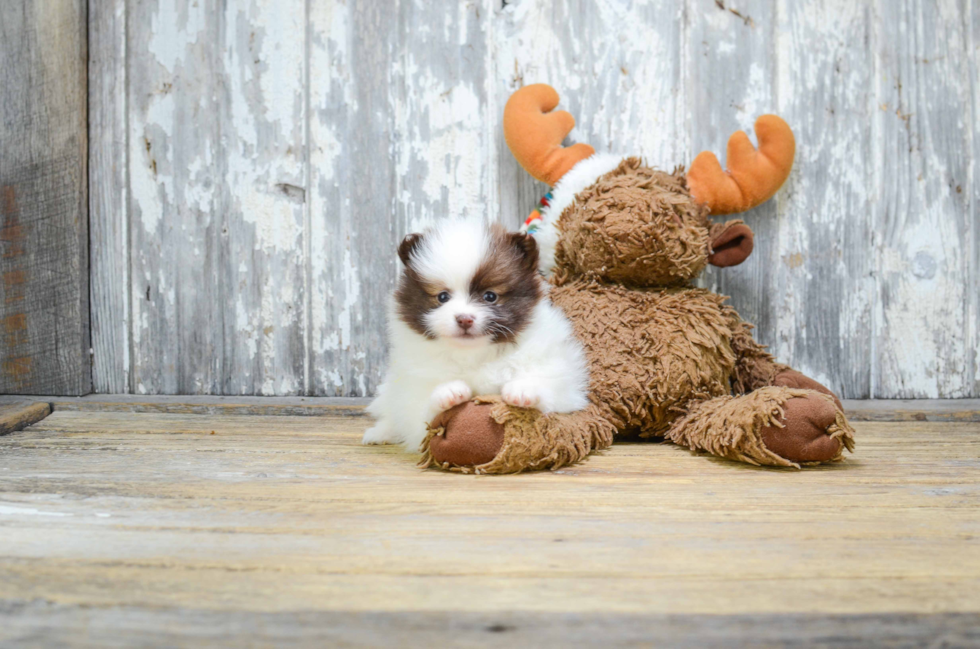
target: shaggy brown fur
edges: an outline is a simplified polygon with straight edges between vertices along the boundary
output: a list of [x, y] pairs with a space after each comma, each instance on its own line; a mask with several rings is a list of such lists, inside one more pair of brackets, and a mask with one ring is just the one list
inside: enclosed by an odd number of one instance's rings
[[639, 433], [641, 437], [662, 436], [677, 415], [677, 409], [689, 400], [730, 394], [736, 359], [729, 342], [737, 316], [732, 309], [723, 305], [723, 297], [702, 289], [629, 289], [592, 280], [579, 279], [555, 288], [551, 294], [552, 301], [564, 311], [585, 348], [590, 364], [590, 398], [604, 418], [624, 433]]
[[[591, 406], [577, 413], [543, 415], [536, 410], [508, 406], [495, 396], [478, 398], [456, 407], [459, 411], [443, 413], [432, 423], [420, 466], [426, 467], [433, 466], [463, 473], [514, 473], [526, 470], [556, 469], [583, 459], [593, 451], [606, 448], [612, 444], [615, 428]], [[441, 461], [436, 457], [453, 456], [469, 453], [474, 441], [469, 434], [475, 428], [494, 430], [493, 439], [500, 438], [498, 451], [483, 463]]]
[[555, 283], [564, 283], [570, 276], [586, 274], [605, 281], [621, 283], [628, 286], [665, 286], [682, 285], [702, 271], [707, 263], [708, 228], [707, 209], [694, 203], [686, 191], [683, 173], [669, 174], [643, 166], [639, 158], [626, 158], [618, 167], [578, 194], [575, 201], [561, 216], [562, 235], [556, 250]]
[[[799, 463], [840, 460], [844, 445], [850, 450], [854, 447], [850, 428], [829, 395], [782, 387], [764, 387], [750, 393], [734, 397], [728, 396], [689, 404], [689, 411], [673, 424], [667, 436], [673, 442], [715, 455], [758, 465], [789, 466], [799, 468]], [[784, 440], [777, 431], [786, 427], [786, 413], [791, 408], [800, 408], [799, 417], [814, 419], [813, 436], [799, 444], [799, 448], [792, 448], [793, 441], [787, 440], [786, 451], [802, 451], [803, 456], [794, 456], [795, 461], [777, 453], [769, 444], [777, 445]], [[811, 456], [806, 453], [814, 450], [827, 452], [832, 457]]]
[[[740, 220], [712, 227], [705, 209], [691, 199], [683, 172], [669, 174], [646, 167], [636, 158], [626, 158], [617, 168], [580, 192], [561, 215], [550, 299], [566, 313], [586, 351], [590, 365], [590, 408], [569, 415], [543, 415], [537, 411], [510, 407], [493, 397], [484, 397], [434, 422], [422, 465], [477, 473], [505, 473], [563, 466], [610, 444], [613, 434], [664, 438], [698, 451], [754, 464], [798, 467], [804, 463], [840, 461], [843, 449], [853, 447], [852, 431], [835, 398], [824, 386], [777, 362], [751, 337], [750, 328], [719, 294], [689, 286], [711, 259], [722, 265], [736, 265], [752, 251], [751, 231]], [[471, 451], [474, 446], [482, 448], [478, 458]]]

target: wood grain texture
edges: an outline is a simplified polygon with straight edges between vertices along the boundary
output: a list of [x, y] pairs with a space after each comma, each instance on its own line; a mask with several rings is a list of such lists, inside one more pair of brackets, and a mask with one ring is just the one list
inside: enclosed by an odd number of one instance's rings
[[758, 326], [754, 335], [780, 359], [850, 398], [869, 398], [871, 343], [867, 335], [871, 324], [873, 288], [870, 220], [852, 217], [871, 213], [871, 174], [866, 162], [871, 154], [871, 135], [867, 126], [873, 104], [873, 60], [870, 44], [871, 17], [868, 5], [843, 1], [727, 3], [727, 10], [696, 16], [690, 41], [692, 69], [689, 93], [696, 97], [692, 119], [696, 152], [702, 149], [723, 153], [728, 136], [736, 130], [750, 131], [758, 115], [773, 111], [788, 121], [797, 136], [797, 155], [791, 177], [774, 199], [742, 216], [758, 234], [753, 256], [741, 267], [708, 271], [706, 285], [729, 296], [742, 317]]
[[0, 5], [0, 221], [0, 393], [37, 394], [86, 394], [90, 389], [88, 265], [87, 135], [86, 130], [86, 2], [78, 0], [47, 4], [17, 0]]
[[862, 423], [857, 426], [858, 452], [842, 464], [804, 471], [761, 469], [697, 456], [677, 447], [655, 444], [620, 444], [582, 464], [556, 472], [492, 478], [419, 470], [413, 457], [394, 448], [360, 446], [364, 418], [217, 416], [107, 412], [55, 412], [38, 424], [0, 439], [0, 616], [19, 615], [35, 624], [84, 607], [105, 624], [121, 624], [128, 611], [197, 612], [216, 621], [250, 613], [274, 616], [344, 612], [355, 615], [404, 613], [420, 617], [451, 613], [487, 617], [532, 614], [604, 616], [676, 615], [837, 617], [980, 613], [980, 452], [978, 423]]
[[218, 4], [224, 11], [219, 42], [221, 81], [227, 94], [221, 99], [221, 147], [215, 153], [224, 158], [224, 174], [219, 183], [223, 222], [218, 266], [222, 296], [217, 305], [221, 313], [221, 371], [215, 394], [305, 394], [304, 369], [306, 362], [305, 326], [307, 243], [305, 184], [307, 180], [306, 129], [307, 2], [303, 0], [255, 1]]
[[[872, 398], [872, 356], [875, 351], [867, 333], [872, 330], [874, 292], [873, 225], [869, 219], [874, 203], [872, 171], [866, 160], [875, 155], [868, 125], [874, 109], [874, 56], [870, 46], [874, 14], [868, 3], [833, 0], [803, 3], [781, 0], [777, 7], [776, 36], [778, 54], [776, 111], [792, 123], [800, 145], [794, 172], [778, 200], [777, 255], [768, 270], [773, 282], [766, 290], [774, 299], [775, 323], [762, 336], [778, 357], [851, 399]], [[760, 224], [762, 233], [773, 232]]]
[[[691, 114], [686, 124], [691, 133], [691, 147], [680, 162], [688, 163], [702, 150], [712, 151], [723, 161], [728, 139], [732, 133], [741, 129], [751, 134], [754, 121], [761, 112], [776, 112], [778, 96], [777, 73], [781, 51], [777, 53], [777, 4], [769, 0], [711, 5], [697, 2], [690, 16], [691, 29], [687, 45], [688, 70], [685, 75], [685, 91], [691, 99]], [[780, 311], [780, 295], [774, 293], [775, 274], [771, 270], [780, 266], [781, 241], [775, 235], [782, 222], [777, 208], [785, 203], [787, 194], [783, 190], [772, 200], [744, 214], [718, 219], [743, 218], [756, 234], [753, 253], [747, 261], [738, 267], [719, 269], [709, 268], [700, 281], [701, 285], [732, 297], [732, 303], [743, 319], [757, 327], [754, 334], [761, 343], [771, 345], [780, 339], [774, 337], [781, 314], [793, 319], [795, 314]], [[796, 332], [784, 330], [779, 332], [786, 338], [794, 336]], [[797, 124], [789, 121], [795, 132]], [[794, 174], [800, 168], [794, 165]]]
[[980, 231], [970, 192], [973, 126], [970, 122], [970, 60], [978, 56], [977, 50], [968, 51], [967, 5], [971, 2], [910, 0], [879, 6], [875, 44], [878, 67], [877, 90], [875, 174], [879, 199], [873, 212], [876, 241], [875, 257], [878, 273], [874, 362], [876, 380], [872, 395], [907, 398], [976, 396], [976, 310], [976, 285], [974, 257]]
[[133, 391], [141, 393], [267, 394], [304, 392], [305, 233], [305, 3], [298, 0], [284, 3], [129, 3], [127, 56], [131, 70], [129, 142], [132, 214]]
[[887, 421], [891, 422], [910, 421], [920, 421], [941, 422], [945, 421], [980, 422], [980, 399], [931, 400], [844, 400], [843, 405], [848, 419], [852, 421]]
[[683, 87], [686, 58], [684, 46], [689, 30], [685, 4], [663, 0], [641, 3], [560, 1], [553, 3], [526, 2], [508, 3], [498, 14], [494, 32], [496, 46], [495, 67], [497, 78], [495, 133], [498, 146], [501, 220], [516, 228], [548, 189], [521, 170], [503, 143], [501, 122], [503, 107], [511, 93], [523, 85], [545, 81], [560, 91], [562, 108], [572, 113], [578, 121], [572, 138], [590, 144], [600, 151], [644, 156], [651, 164], [670, 169], [685, 162], [689, 151], [687, 131], [689, 98]]
[[454, 647], [629, 647], [646, 646], [700, 649], [723, 649], [738, 643], [775, 647], [819, 646], [834, 649], [874, 647], [968, 647], [980, 641], [980, 615], [911, 613], [862, 615], [691, 615], [586, 613], [468, 612], [303, 612], [257, 613], [133, 607], [94, 608], [38, 602], [0, 604], [0, 639], [9, 649], [31, 648], [42, 645], [123, 649], [136, 645], [153, 649], [186, 645], [378, 647], [400, 646], [423, 647], [447, 645], [447, 638]]
[[398, 199], [394, 115], [397, 94], [392, 67], [400, 52], [399, 4], [375, 2], [359, 3], [332, 2], [321, 5], [311, 14], [310, 87], [311, 122], [310, 205], [311, 229], [309, 379], [313, 394], [350, 396], [372, 394], [382, 371], [386, 305], [396, 272], [395, 262], [385, 251], [394, 250], [405, 226], [398, 224], [395, 216]]
[[[367, 417], [365, 409], [370, 400], [366, 398], [332, 397], [240, 397], [167, 395], [163, 396], [133, 395], [102, 395], [95, 394], [77, 398], [54, 398], [47, 401], [55, 411], [105, 411], [139, 413], [158, 413], [212, 415], [310, 416], [327, 416]], [[980, 406], [978, 406], [977, 418], [980, 419]], [[0, 399], [0, 407], [6, 404]]]
[[395, 251], [402, 237], [450, 215], [473, 215], [495, 220], [493, 148], [498, 134], [493, 128], [497, 110], [488, 98], [492, 88], [489, 73], [493, 3], [484, 0], [446, 5], [409, 2], [316, 3], [311, 15], [311, 122], [311, 283], [310, 394], [360, 396], [373, 394], [382, 377], [386, 357], [385, 314], [398, 269]]
[[130, 388], [136, 393], [218, 393], [224, 374], [224, 307], [221, 282], [223, 277], [222, 239], [228, 236], [226, 207], [221, 200], [228, 154], [221, 137], [221, 121], [227, 101], [220, 65], [223, 17], [216, 2], [127, 2], [126, 10], [127, 89], [128, 95], [126, 156], [128, 161], [131, 280], [129, 289], [132, 311]]
[[[494, 2], [487, 0], [431, 5], [408, 2], [286, 2], [276, 9], [256, 0], [238, 3], [121, 0], [91, 5], [100, 48], [118, 59], [97, 69], [117, 79], [100, 80], [92, 162], [94, 203], [93, 262], [103, 287], [92, 291], [97, 388], [159, 393], [365, 396], [373, 393], [385, 368], [385, 305], [397, 272], [394, 247], [403, 235], [449, 215], [476, 214], [516, 227], [546, 189], [519, 169], [503, 142], [500, 116], [508, 95], [523, 84], [544, 81], [554, 85], [579, 123], [573, 137], [604, 151], [644, 155], [651, 164], [670, 169], [706, 149], [722, 155], [728, 136], [768, 111], [782, 114], [796, 130], [798, 145], [795, 171], [774, 200], [743, 216], [757, 232], [755, 253], [743, 266], [707, 273], [702, 284], [731, 295], [733, 303], [777, 356], [850, 398], [980, 397], [980, 296], [980, 229], [977, 225], [978, 11], [966, 0], [905, 0], [894, 7], [879, 0], [750, 0]], [[114, 161], [128, 157], [128, 184], [121, 190]], [[108, 92], [129, 74], [126, 102]], [[129, 126], [121, 146], [117, 136], [121, 110]], [[130, 232], [122, 255], [114, 250]]]
[[[967, 52], [969, 61], [969, 75], [972, 104], [972, 126], [967, 129], [967, 134], [972, 143], [971, 188], [968, 192], [968, 215], [973, 215], [973, 237], [969, 244], [970, 253], [968, 267], [967, 286], [977, 286], [980, 282], [980, 227], [977, 223], [977, 216], [980, 212], [980, 76], [980, 9], [973, 3], [967, 3], [965, 14], [968, 26]], [[973, 373], [973, 384], [972, 395], [980, 397], [980, 291], [968, 291], [967, 296], [969, 307], [967, 334], [970, 340], [967, 356], [966, 372], [968, 380], [971, 366]]]
[[129, 196], [127, 142], [127, 119], [128, 97], [126, 90], [127, 57], [126, 44], [126, 0], [106, 0], [88, 3], [89, 62], [88, 66], [90, 241], [90, 278], [92, 360], [92, 388], [97, 393], [130, 393], [131, 343], [130, 291]]

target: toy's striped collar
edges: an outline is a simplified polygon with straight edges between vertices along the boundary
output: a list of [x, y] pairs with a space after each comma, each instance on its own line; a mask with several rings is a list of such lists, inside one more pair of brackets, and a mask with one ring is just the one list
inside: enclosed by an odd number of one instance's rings
[[538, 205], [530, 214], [524, 222], [520, 230], [522, 233], [534, 235], [540, 228], [542, 224], [542, 216], [541, 212], [550, 205], [553, 197], [550, 191], [540, 199]]

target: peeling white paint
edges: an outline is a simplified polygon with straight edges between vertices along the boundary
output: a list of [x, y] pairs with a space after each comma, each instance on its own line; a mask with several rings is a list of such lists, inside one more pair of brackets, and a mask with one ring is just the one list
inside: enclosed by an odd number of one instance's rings
[[152, 17], [145, 50], [170, 74], [174, 74], [179, 64], [183, 63], [186, 52], [194, 45], [202, 44], [209, 5], [202, 2], [191, 3], [159, 0], [156, 13]]
[[148, 235], [156, 235], [163, 215], [163, 206], [165, 202], [169, 204], [174, 201], [174, 188], [172, 176], [162, 172], [161, 166], [165, 163], [169, 164], [172, 154], [169, 140], [157, 138], [154, 131], [147, 127], [155, 126], [167, 131], [174, 120], [175, 105], [173, 95], [167, 94], [162, 96], [150, 98], [145, 121], [134, 121], [130, 131], [131, 161], [130, 170], [130, 184], [133, 198], [137, 202], [142, 225]]
[[975, 272], [978, 227], [961, 192], [973, 193], [975, 142], [968, 107], [979, 96], [969, 78], [977, 59], [955, 0], [940, 0], [932, 13], [915, 3], [885, 14], [846, 0], [739, 5], [748, 21], [713, 3], [639, 2], [466, 2], [448, 8], [419, 0], [392, 5], [389, 12], [347, 1], [257, 0], [230, 3], [219, 17], [209, 4], [159, 0], [159, 6], [127, 4], [129, 92], [126, 142], [118, 158], [128, 160], [131, 251], [132, 339], [118, 345], [133, 352], [133, 389], [146, 393], [183, 390], [284, 394], [309, 390], [328, 394], [371, 393], [383, 367], [384, 300], [397, 268], [392, 243], [448, 215], [477, 214], [515, 226], [544, 189], [518, 169], [501, 143], [501, 113], [508, 94], [524, 83], [549, 82], [579, 121], [573, 136], [603, 151], [639, 154], [663, 169], [687, 163], [702, 147], [723, 155], [727, 137], [738, 128], [750, 132], [758, 115], [775, 111], [789, 120], [798, 137], [796, 168], [773, 202], [744, 216], [756, 231], [756, 253], [743, 267], [710, 273], [704, 283], [732, 293], [741, 311], [759, 321], [758, 334], [780, 358], [851, 396], [913, 396], [973, 396], [980, 387], [978, 304], [962, 277]]
[[[975, 152], [968, 147], [972, 130], [964, 122], [971, 99], [971, 65], [966, 53], [965, 26], [955, 2], [944, 1], [925, 11], [920, 4], [880, 16], [879, 32], [910, 32], [904, 40], [882, 39], [877, 43], [881, 79], [877, 88], [875, 119], [878, 144], [886, 153], [878, 161], [879, 197], [877, 219], [884, 243], [880, 263], [876, 366], [879, 372], [875, 396], [932, 398], [976, 396], [976, 355], [971, 351], [969, 324], [976, 316], [976, 283], [967, 278], [971, 246], [977, 246], [976, 215], [965, 212], [959, 195], [968, 184], [970, 161]], [[974, 71], [977, 54], [972, 52]]]
[[[279, 193], [273, 193], [272, 187], [257, 187], [246, 182], [239, 186], [240, 193], [236, 201], [236, 206], [244, 223], [255, 225], [255, 239], [254, 250], [272, 253], [285, 253], [296, 251], [299, 247], [302, 230], [301, 214], [294, 204]], [[254, 182], [261, 182], [257, 179], [250, 179]]]

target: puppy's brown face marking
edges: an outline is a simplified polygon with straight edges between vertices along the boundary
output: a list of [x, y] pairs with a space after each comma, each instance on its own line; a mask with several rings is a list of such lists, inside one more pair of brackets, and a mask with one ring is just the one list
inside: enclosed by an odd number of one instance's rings
[[470, 283], [471, 302], [485, 304], [490, 314], [485, 329], [495, 343], [514, 342], [517, 336], [526, 326], [536, 305], [542, 297], [541, 279], [537, 271], [539, 251], [532, 236], [505, 232], [502, 227], [495, 225], [490, 229], [491, 239], [489, 251]]
[[[489, 227], [486, 253], [469, 281], [467, 301], [480, 316], [480, 334], [488, 336], [493, 343], [513, 342], [529, 322], [534, 308], [543, 296], [542, 281], [537, 271], [538, 251], [535, 241], [530, 236], [506, 232], [499, 224]], [[423, 243], [425, 235], [408, 235], [399, 248], [399, 254], [405, 266], [395, 293], [397, 316], [414, 331], [432, 340], [440, 338], [427, 326], [427, 316], [440, 307], [439, 294], [448, 288], [420, 275], [413, 255]]]
[[429, 331], [425, 324], [424, 317], [429, 311], [440, 306], [437, 297], [439, 288], [425, 282], [411, 266], [407, 265], [400, 278], [395, 294], [397, 313], [400, 319], [410, 326], [413, 330], [429, 339], [437, 339], [436, 335]]

